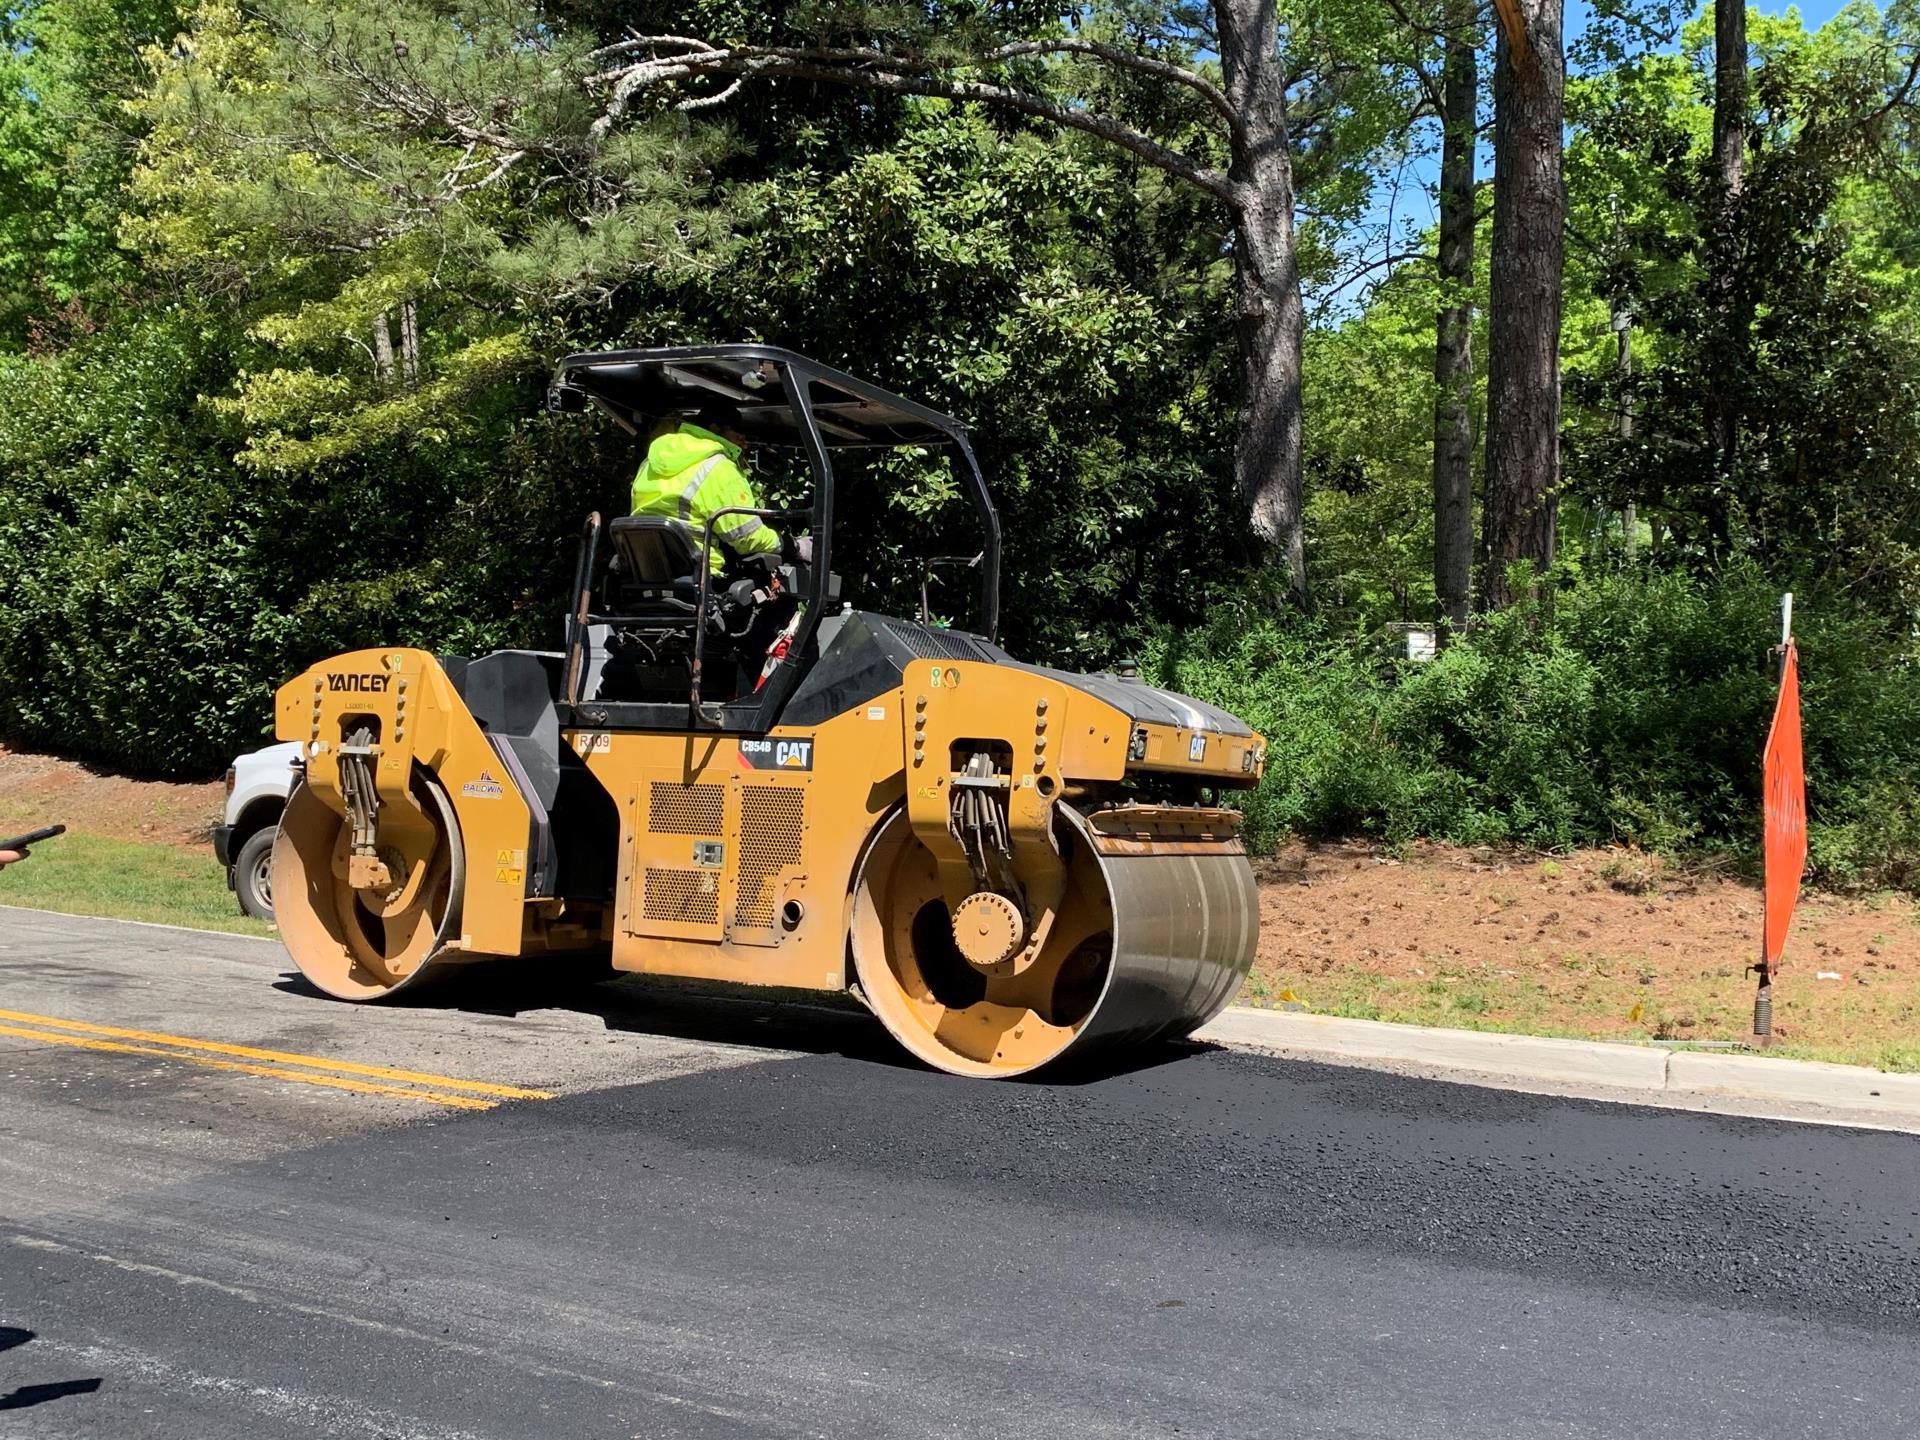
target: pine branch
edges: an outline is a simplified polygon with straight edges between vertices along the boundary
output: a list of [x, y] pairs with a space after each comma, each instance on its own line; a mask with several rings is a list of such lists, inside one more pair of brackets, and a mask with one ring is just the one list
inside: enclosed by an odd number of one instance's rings
[[[736, 92], [742, 79], [760, 77], [804, 79], [895, 94], [984, 103], [1018, 111], [1099, 138], [1134, 155], [1237, 208], [1241, 199], [1237, 185], [1224, 173], [1108, 115], [1006, 85], [983, 81], [940, 78], [931, 71], [961, 67], [863, 49], [750, 46], [719, 48], [683, 37], [636, 36], [593, 53], [595, 59], [672, 46], [678, 54], [657, 55], [585, 77], [589, 88], [607, 87], [609, 95], [590, 132], [596, 142], [604, 137], [640, 92], [668, 82], [713, 74], [738, 77], [722, 95]], [[1174, 70], [1219, 96], [1208, 81], [1165, 63], [1115, 50], [1143, 73]], [[1047, 42], [1065, 50], [1093, 42]], [[967, 63], [990, 63], [997, 51]]]
[[1184, 67], [1098, 42], [1076, 39], [1018, 42], [988, 52], [981, 57], [983, 62], [990, 63], [1029, 54], [1068, 53], [1091, 55], [1109, 63], [1192, 89], [1206, 100], [1225, 122], [1236, 139], [1242, 132], [1243, 120], [1224, 92], [1201, 75]]

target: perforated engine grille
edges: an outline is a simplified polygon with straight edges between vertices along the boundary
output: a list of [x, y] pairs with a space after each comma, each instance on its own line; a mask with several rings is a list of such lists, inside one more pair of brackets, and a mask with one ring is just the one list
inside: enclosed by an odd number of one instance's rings
[[718, 920], [717, 871], [668, 869], [648, 867], [644, 874], [644, 913], [647, 919], [695, 924], [715, 924]]
[[769, 928], [774, 924], [775, 883], [782, 868], [801, 863], [806, 792], [799, 789], [769, 786], [749, 786], [742, 792], [740, 823], [740, 864], [734, 922], [739, 927]]
[[648, 827], [652, 832], [712, 837], [720, 837], [723, 827], [724, 787], [716, 784], [675, 785], [656, 781], [649, 785]]
[[958, 660], [976, 660], [988, 658], [972, 639], [961, 633], [903, 621], [887, 621], [887, 628], [915, 658], [932, 658]]

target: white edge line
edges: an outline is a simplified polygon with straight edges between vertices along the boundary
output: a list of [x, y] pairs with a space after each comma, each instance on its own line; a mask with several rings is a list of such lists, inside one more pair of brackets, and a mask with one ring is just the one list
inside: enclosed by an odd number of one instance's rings
[[70, 920], [96, 921], [170, 931], [188, 934], [279, 945], [283, 943], [277, 935], [271, 937], [251, 935], [240, 932], [218, 930], [128, 919], [119, 917], [81, 914], [0, 903], [0, 911], [12, 911], [25, 914], [47, 916]]

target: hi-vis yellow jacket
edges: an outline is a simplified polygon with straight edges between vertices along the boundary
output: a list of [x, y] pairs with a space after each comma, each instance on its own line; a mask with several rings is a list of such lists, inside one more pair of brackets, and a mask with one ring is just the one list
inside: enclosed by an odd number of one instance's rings
[[[738, 465], [740, 447], [699, 426], [684, 422], [677, 430], [654, 439], [632, 487], [632, 514], [677, 517], [702, 532], [717, 511], [734, 507], [758, 508], [759, 503]], [[756, 516], [723, 516], [713, 534], [742, 558], [779, 549], [781, 543], [777, 532]], [[720, 571], [723, 557], [717, 548], [709, 559], [712, 570]]]

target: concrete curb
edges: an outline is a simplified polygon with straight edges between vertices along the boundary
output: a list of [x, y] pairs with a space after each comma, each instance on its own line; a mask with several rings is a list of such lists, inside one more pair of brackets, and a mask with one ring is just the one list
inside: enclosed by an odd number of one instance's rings
[[1253, 1048], [1276, 1049], [1362, 1063], [1389, 1062], [1519, 1080], [1544, 1080], [1563, 1085], [1594, 1085], [1612, 1088], [1660, 1090], [1666, 1085], [1666, 1052], [1640, 1047], [1496, 1033], [1440, 1029], [1235, 1006], [1226, 1011], [1194, 1038]]
[[1747, 1055], [1678, 1051], [1642, 1046], [1434, 1028], [1234, 1006], [1193, 1036], [1198, 1041], [1328, 1063], [1401, 1070], [1427, 1077], [1520, 1090], [1723, 1113], [1920, 1131], [1920, 1074], [1892, 1074], [1868, 1068]]
[[1677, 1051], [1668, 1057], [1667, 1089], [1680, 1092], [1728, 1094], [1838, 1107], [1920, 1119], [1920, 1074], [1888, 1073], [1862, 1067], [1764, 1057]]

